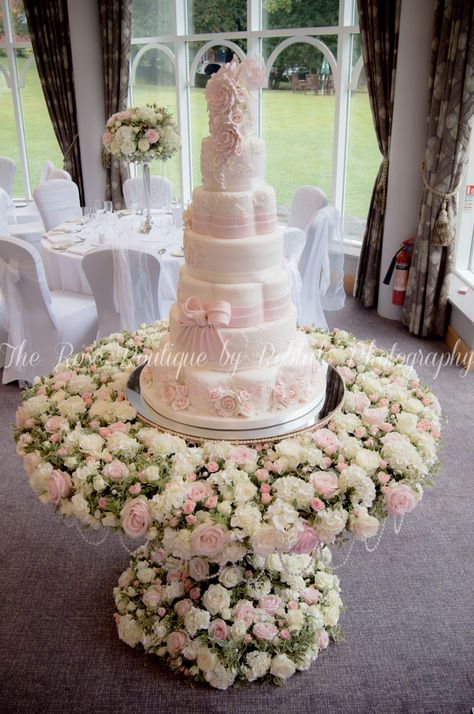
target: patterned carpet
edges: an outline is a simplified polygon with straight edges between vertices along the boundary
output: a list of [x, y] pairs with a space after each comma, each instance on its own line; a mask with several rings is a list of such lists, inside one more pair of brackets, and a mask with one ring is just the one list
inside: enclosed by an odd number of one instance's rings
[[[444, 345], [412, 338], [398, 323], [389, 322], [349, 300], [343, 311], [329, 315], [331, 326], [347, 329], [362, 338], [375, 338], [380, 347], [400, 349], [417, 359], [416, 368], [440, 399], [446, 420], [443, 430], [442, 468], [434, 488], [425, 494], [423, 505], [407, 517], [398, 536], [389, 520], [378, 548], [369, 554], [361, 543], [354, 547], [347, 562], [338, 569], [346, 611], [341, 619], [345, 640], [327, 649], [309, 671], [295, 675], [281, 688], [253, 685], [223, 692], [192, 685], [173, 676], [152, 658], [137, 652], [118, 640], [113, 619], [112, 588], [128, 561], [127, 549], [136, 546], [113, 535], [98, 546], [86, 541], [100, 540], [101, 533], [80, 532], [76, 526], [69, 527], [50, 509], [41, 505], [31, 490], [13, 446], [11, 428], [20, 393], [15, 385], [0, 386], [0, 537], [1, 566], [0, 631], [0, 712], [95, 714], [108, 712], [147, 713], [286, 714], [338, 713], [349, 714], [468, 714], [474, 705], [474, 613], [473, 609], [474, 561], [473, 514], [474, 491], [474, 373], [463, 377], [460, 369], [453, 364], [437, 369]], [[344, 563], [348, 546], [334, 551], [335, 565]]]

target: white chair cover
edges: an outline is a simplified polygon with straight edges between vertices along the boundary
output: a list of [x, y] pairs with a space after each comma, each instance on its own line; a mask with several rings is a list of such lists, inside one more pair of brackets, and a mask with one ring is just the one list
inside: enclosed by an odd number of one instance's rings
[[[158, 176], [150, 176], [150, 202], [151, 208], [158, 209], [167, 207], [171, 205], [172, 191], [172, 183], [166, 178]], [[134, 204], [141, 209], [145, 206], [145, 201], [143, 181], [144, 180], [140, 177], [126, 179], [123, 186], [123, 192], [126, 206], [130, 211]]]
[[[327, 329], [327, 324], [323, 309], [334, 310], [342, 308], [344, 304], [345, 296], [343, 285], [343, 258], [341, 220], [338, 212], [333, 206], [327, 206], [314, 214], [306, 233], [306, 244], [300, 260], [299, 266], [302, 277], [301, 309], [298, 318], [299, 324], [320, 327]], [[324, 301], [324, 308], [322, 296], [329, 296]]]
[[285, 231], [284, 240], [284, 268], [286, 269], [291, 292], [291, 299], [296, 308], [298, 314], [300, 313], [301, 305], [302, 278], [298, 267], [305, 246], [306, 236], [304, 232], [296, 228]]
[[296, 227], [302, 230], [306, 231], [309, 223], [314, 213], [328, 204], [327, 198], [322, 190], [314, 186], [304, 185], [297, 189], [293, 197], [288, 222], [288, 226]]
[[48, 160], [46, 160], [43, 165], [41, 170], [40, 177], [40, 183], [41, 183], [49, 179], [50, 174], [54, 169], [54, 163]]
[[8, 315], [6, 306], [1, 290], [0, 291], [0, 368], [4, 366], [6, 347], [8, 336], [7, 328], [8, 324]]
[[15, 204], [8, 193], [4, 189], [0, 188], [0, 223], [4, 223], [6, 220], [6, 224], [10, 226], [16, 224]]
[[158, 300], [158, 285], [160, 273], [160, 264], [157, 256], [139, 249], [116, 244], [101, 247], [86, 254], [82, 260], [82, 267], [93, 292], [97, 308], [99, 326], [98, 337], [103, 337], [121, 330], [133, 331], [141, 324], [154, 322], [160, 318]]
[[79, 196], [79, 191], [77, 186], [73, 181], [62, 179], [52, 179], [41, 183], [33, 192], [34, 199], [44, 224], [45, 230], [48, 231], [54, 228], [66, 220], [76, 219], [81, 217], [82, 213]]
[[13, 191], [13, 187], [16, 170], [16, 166], [15, 162], [11, 159], [7, 157], [0, 156], [0, 188], [2, 188], [6, 191], [9, 196], [11, 196]]
[[36, 376], [50, 372], [61, 358], [89, 343], [94, 339], [97, 327], [95, 305], [90, 297], [59, 291], [49, 292], [39, 253], [25, 242], [15, 238], [0, 237], [0, 288], [7, 307], [7, 333], [3, 383], [18, 380], [32, 382]]
[[47, 180], [62, 179], [69, 181], [73, 181], [70, 173], [66, 171], [61, 169], [57, 169], [53, 168], [49, 173], [47, 179]]

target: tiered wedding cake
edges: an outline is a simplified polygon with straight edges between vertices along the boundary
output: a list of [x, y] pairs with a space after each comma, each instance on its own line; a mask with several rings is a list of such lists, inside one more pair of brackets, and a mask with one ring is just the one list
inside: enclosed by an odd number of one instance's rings
[[264, 74], [251, 59], [240, 63], [235, 59], [209, 79], [206, 89], [209, 115], [210, 136], [203, 140], [201, 152], [202, 185], [194, 190], [192, 203], [185, 213], [184, 249], [186, 264], [181, 268], [177, 302], [170, 311], [169, 333], [142, 372], [141, 389], [143, 397], [155, 411], [179, 423], [217, 429], [256, 428], [279, 424], [304, 415], [321, 399], [325, 382], [324, 370], [314, 357], [304, 334], [297, 332], [295, 310], [291, 302], [287, 275], [283, 266], [283, 233], [277, 226], [275, 192], [264, 180], [265, 162], [265, 143], [254, 135], [250, 107], [250, 91], [264, 85]]

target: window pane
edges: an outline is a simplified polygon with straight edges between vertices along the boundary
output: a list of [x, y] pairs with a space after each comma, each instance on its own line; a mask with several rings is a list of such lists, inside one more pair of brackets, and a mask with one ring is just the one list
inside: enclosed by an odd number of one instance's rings
[[[154, 103], [169, 108], [176, 119], [177, 113], [175, 82], [175, 68], [173, 60], [174, 52], [173, 45], [160, 44], [160, 46], [149, 45], [136, 62], [136, 57], [142, 48], [136, 45], [132, 47], [132, 67], [136, 66], [134, 83], [131, 88], [134, 107]], [[174, 195], [179, 196], [181, 192], [179, 164], [179, 153], [178, 153], [166, 162], [154, 161], [150, 166], [152, 174], [163, 175], [171, 181], [173, 185], [172, 191]]]
[[382, 158], [378, 148], [370, 106], [364, 69], [362, 69], [356, 91], [352, 95], [350, 104], [348, 145], [344, 215], [344, 233], [347, 238], [358, 241], [362, 240], [364, 231], [374, 183]]
[[205, 0], [187, 0], [187, 14], [188, 34], [211, 33], [216, 33], [246, 31], [247, 27], [247, 0]]
[[339, 5], [339, 0], [301, 0], [298, 2], [292, 2], [292, 0], [263, 0], [263, 29], [277, 29], [302, 27], [325, 27], [338, 25]]
[[[28, 161], [31, 186], [33, 190], [38, 185], [42, 166], [46, 160], [50, 160], [60, 169], [63, 165], [63, 158], [49, 117], [36, 66], [31, 50], [16, 50], [17, 73], [20, 79], [24, 70], [26, 70], [24, 87], [20, 89]], [[23, 195], [23, 187], [20, 194]], [[17, 164], [17, 174], [19, 169]]]
[[[3, 7], [1, 2], [0, 4], [0, 42], [3, 42], [5, 39], [4, 20], [3, 15]], [[2, 58], [6, 55], [6, 51], [2, 48], [0, 48], [0, 58]]]
[[10, 10], [12, 23], [13, 39], [15, 41], [29, 41], [30, 37], [27, 24], [26, 13], [25, 15], [23, 0], [10, 0]]
[[146, 38], [174, 34], [174, 4], [173, 0], [133, 0], [132, 13], [132, 38], [137, 38], [141, 37]]
[[[19, 155], [14, 112], [11, 91], [7, 86], [5, 77], [0, 69], [0, 155], [9, 157], [15, 161], [17, 168], [13, 191], [13, 197], [19, 197], [24, 195], [23, 185], [19, 165], [20, 157]], [[8, 70], [7, 58], [0, 55], [0, 66]]]
[[[283, 50], [275, 59], [270, 77], [270, 88], [263, 91], [263, 136], [266, 142], [267, 158], [266, 180], [274, 186], [282, 214], [290, 206], [293, 194], [300, 185], [307, 184], [318, 186], [331, 198], [332, 182], [332, 166], [335, 100], [332, 77], [328, 63], [320, 50], [306, 43], [297, 43]], [[272, 43], [265, 41], [265, 55], [269, 54]]]

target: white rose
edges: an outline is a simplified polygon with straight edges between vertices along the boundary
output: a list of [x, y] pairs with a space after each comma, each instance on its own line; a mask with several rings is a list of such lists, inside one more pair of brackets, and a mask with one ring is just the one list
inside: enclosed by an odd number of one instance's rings
[[135, 647], [138, 643], [142, 635], [142, 629], [135, 619], [131, 615], [127, 614], [121, 617], [118, 626], [118, 632], [119, 638], [131, 647]]
[[72, 394], [81, 394], [85, 392], [94, 392], [96, 388], [95, 382], [92, 378], [85, 374], [80, 374], [75, 376], [68, 382], [67, 387], [68, 392]]
[[33, 417], [41, 414], [47, 412], [49, 405], [49, 398], [43, 395], [39, 395], [30, 398], [24, 402], [20, 408], [20, 413], [25, 416], [26, 419], [29, 416]]
[[224, 515], [229, 515], [232, 511], [232, 505], [230, 501], [223, 501], [218, 504], [217, 508], [218, 512]]
[[234, 501], [237, 503], [245, 503], [253, 499], [257, 492], [257, 488], [251, 481], [248, 474], [238, 471], [234, 475]]
[[308, 670], [311, 665], [317, 657], [319, 651], [317, 647], [312, 647], [307, 650], [300, 656], [299, 656], [297, 668], [300, 671], [304, 671]]
[[96, 457], [100, 457], [104, 443], [104, 439], [97, 434], [83, 434], [79, 436], [78, 445], [81, 452], [87, 455]]
[[87, 406], [80, 396], [74, 396], [67, 399], [65, 399], [58, 404], [58, 409], [61, 415], [71, 420], [75, 420], [78, 416], [82, 414], [87, 410]]
[[112, 454], [121, 453], [131, 456], [135, 455], [139, 448], [139, 443], [136, 439], [132, 438], [121, 432], [114, 432], [107, 440], [107, 448]]
[[286, 654], [280, 654], [273, 657], [271, 664], [270, 671], [272, 675], [280, 679], [285, 680], [294, 674], [296, 670], [296, 665]]
[[251, 535], [254, 531], [256, 527], [261, 520], [261, 512], [255, 504], [245, 504], [237, 506], [231, 520], [231, 526], [234, 528], [239, 528], [243, 530], [246, 535]]
[[304, 620], [304, 615], [302, 611], [298, 609], [293, 610], [289, 610], [287, 616], [287, 622], [288, 626], [291, 631], [298, 631], [302, 627]]
[[418, 417], [414, 414], [407, 412], [402, 412], [397, 415], [397, 430], [405, 434], [410, 435], [417, 432]]
[[243, 568], [236, 566], [225, 566], [219, 575], [219, 580], [224, 587], [232, 589], [242, 582], [243, 578]]
[[71, 497], [71, 500], [73, 507], [74, 514], [82, 521], [88, 518], [90, 514], [89, 507], [88, 503], [84, 497], [80, 492]]
[[210, 585], [208, 589], [203, 596], [202, 601], [207, 610], [213, 615], [219, 614], [222, 610], [230, 607], [230, 592], [226, 588], [219, 584]]
[[183, 596], [185, 591], [182, 582], [178, 581], [172, 581], [163, 588], [163, 601], [171, 602], [175, 599], [179, 598]]
[[356, 463], [363, 469], [368, 473], [372, 473], [379, 468], [380, 462], [380, 457], [378, 452], [369, 449], [363, 448], [357, 451], [356, 458]]
[[334, 577], [332, 574], [322, 571], [318, 571], [314, 579], [314, 583], [319, 590], [322, 590], [332, 588], [334, 584]]
[[197, 652], [197, 656], [196, 661], [199, 668], [204, 672], [208, 672], [212, 670], [218, 663], [218, 659], [216, 654], [206, 647], [200, 646]]
[[299, 478], [291, 476], [283, 476], [276, 480], [274, 490], [278, 498], [279, 498], [290, 503], [296, 502], [299, 507], [308, 506], [314, 497], [314, 488], [310, 483]]
[[187, 530], [180, 530], [177, 534], [172, 547], [172, 555], [177, 558], [184, 560], [189, 560], [192, 555], [191, 536], [191, 532]]
[[150, 466], [141, 471], [143, 481], [151, 483], [160, 480], [160, 469], [156, 466]]
[[155, 576], [155, 572], [152, 568], [148, 567], [143, 567], [145, 568], [142, 568], [138, 571], [137, 576], [138, 580], [143, 583], [149, 583], [153, 580]]
[[192, 607], [191, 610], [186, 613], [184, 617], [184, 621], [186, 629], [193, 638], [199, 629], [207, 629], [210, 621], [210, 612], [198, 608]]
[[332, 606], [323, 608], [323, 612], [324, 622], [325, 626], [335, 626], [339, 619], [340, 611], [339, 606], [335, 605], [330, 605]]
[[379, 521], [374, 517], [369, 515], [366, 508], [362, 506], [357, 506], [352, 512], [349, 517], [348, 524], [349, 529], [357, 539], [362, 540], [376, 535], [379, 527]]
[[341, 508], [329, 508], [318, 514], [318, 518], [314, 525], [314, 527], [320, 540], [325, 543], [332, 543], [340, 532], [344, 529], [348, 515], [347, 511], [346, 511]]
[[113, 403], [113, 409], [116, 420], [124, 422], [127, 421], [132, 421], [136, 416], [136, 410], [128, 401], [124, 400], [125, 401], [117, 401]]
[[242, 620], [238, 620], [233, 623], [230, 629], [230, 635], [231, 639], [238, 642], [242, 640], [245, 635], [247, 631], [249, 626]]
[[218, 663], [210, 670], [205, 673], [205, 680], [213, 687], [222, 690], [226, 690], [234, 683], [236, 676], [236, 672], [232, 672], [226, 669], [222, 664]]
[[98, 492], [99, 492], [103, 491], [106, 487], [107, 485], [105, 481], [102, 477], [97, 475], [98, 476], [94, 476], [92, 484], [94, 489]]
[[268, 671], [270, 667], [272, 659], [271, 655], [269, 653], [261, 651], [252, 651], [246, 655], [246, 661], [248, 669], [245, 670], [247, 681], [254, 681], [259, 678], [264, 676]]
[[276, 498], [274, 502], [267, 508], [266, 517], [267, 520], [271, 520], [276, 529], [282, 531], [286, 531], [287, 527], [298, 520], [299, 516], [298, 511], [283, 500]]

